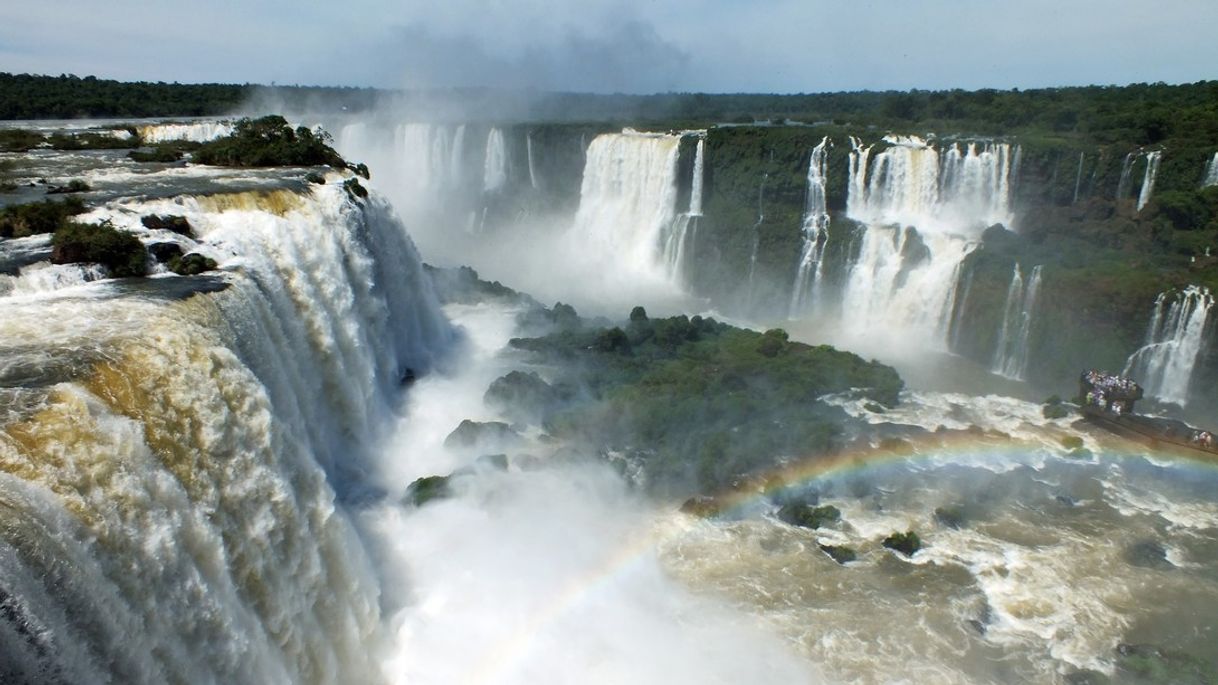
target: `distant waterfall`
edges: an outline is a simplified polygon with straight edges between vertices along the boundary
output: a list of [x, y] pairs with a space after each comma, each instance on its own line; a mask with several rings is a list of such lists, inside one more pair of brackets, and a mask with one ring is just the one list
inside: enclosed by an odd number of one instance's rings
[[1141, 211], [1150, 200], [1151, 198], [1162, 155], [1162, 151], [1153, 151], [1146, 154], [1146, 168], [1142, 184], [1137, 203], [1137, 210]]
[[1030, 333], [1041, 282], [1041, 266], [1037, 265], [1032, 270], [1029, 282], [1025, 288], [1020, 267], [1016, 264], [1005, 304], [1003, 321], [991, 367], [991, 372], [1017, 380], [1024, 380], [1028, 363]]
[[588, 253], [611, 256], [615, 263], [628, 272], [663, 280], [669, 277], [662, 253], [677, 212], [678, 185], [677, 180], [681, 135], [641, 133], [628, 129], [620, 133], [598, 135], [588, 146], [579, 204], [571, 234]]
[[538, 183], [534, 157], [532, 137], [531, 131], [526, 134], [526, 149], [530, 186], [534, 189], [539, 188]]
[[1076, 180], [1072, 202], [1072, 204], [1077, 204], [1080, 196], [1081, 184], [1083, 173], [1085, 157], [1085, 153], [1080, 152], [1076, 175]]
[[1122, 169], [1118, 184], [1116, 196], [1116, 200], [1122, 200], [1129, 196], [1130, 192], [1132, 169], [1134, 162], [1137, 157], [1137, 153], [1128, 153], [1125, 157], [1122, 163]]
[[947, 348], [963, 261], [976, 247], [975, 237], [989, 224], [1012, 225], [1010, 198], [1012, 159], [1019, 151], [1006, 143], [980, 142], [953, 144], [942, 152], [917, 137], [888, 137], [884, 142], [889, 146], [877, 153], [853, 138], [849, 166], [847, 216], [867, 225], [858, 253], [846, 276], [841, 299], [844, 329], [858, 336], [881, 330], [919, 337], [932, 347]]
[[506, 183], [508, 178], [507, 165], [507, 153], [504, 135], [499, 128], [492, 128], [488, 135], [486, 146], [483, 181], [483, 190], [488, 193], [501, 189]]
[[1180, 293], [1161, 293], [1155, 303], [1145, 345], [1129, 357], [1124, 373], [1141, 382], [1149, 396], [1182, 406], [1187, 405], [1194, 367], [1201, 352], [1207, 343], [1207, 334], [1211, 328], [1210, 313], [1214, 305], [1214, 297], [1207, 288], [1190, 286]]
[[5, 511], [0, 546], [0, 672], [17, 682], [114, 683], [217, 682], [380, 682], [383, 677], [373, 649], [381, 626], [379, 586], [371, 561], [339, 498], [344, 488], [357, 488], [369, 454], [394, 411], [403, 369], [426, 370], [452, 336], [410, 240], [389, 209], [374, 198], [356, 204], [335, 183], [298, 194], [284, 191], [119, 203], [97, 210], [97, 215], [150, 240], [165, 238], [140, 226], [142, 214], [185, 214], [203, 242], [191, 246], [222, 261], [223, 270], [208, 277], [227, 289], [178, 300], [171, 293], [198, 281], [171, 276], [146, 279], [130, 291], [110, 280], [86, 284], [87, 296], [0, 297], [0, 347], [6, 411], [0, 413], [0, 487]]
[[1218, 152], [1216, 152], [1213, 157], [1208, 163], [1205, 176], [1202, 185], [1204, 187], [1214, 186], [1218, 185]]
[[803, 245], [789, 309], [790, 316], [795, 317], [808, 308], [819, 289], [820, 282], [823, 275], [823, 264], [824, 250], [829, 238], [828, 231], [830, 218], [827, 207], [827, 150], [830, 144], [829, 138], [825, 137], [812, 151], [807, 174], [807, 195], [802, 227]]
[[705, 135], [699, 135], [696, 145], [694, 162], [692, 172], [690, 197], [688, 211], [677, 216], [668, 232], [664, 242], [663, 259], [670, 274], [679, 281], [683, 280], [686, 257], [691, 245], [696, 239], [698, 222], [702, 215], [704, 176]]

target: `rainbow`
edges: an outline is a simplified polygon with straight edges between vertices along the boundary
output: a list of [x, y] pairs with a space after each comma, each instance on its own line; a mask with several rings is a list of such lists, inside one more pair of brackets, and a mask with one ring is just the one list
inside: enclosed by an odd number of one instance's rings
[[[885, 442], [880, 446], [861, 444], [834, 454], [810, 456], [762, 473], [711, 497], [714, 506], [682, 516], [682, 520], [666, 526], [654, 526], [633, 536], [605, 557], [602, 563], [571, 579], [509, 637], [498, 644], [481, 660], [472, 682], [495, 683], [527, 655], [536, 636], [565, 613], [607, 590], [615, 578], [652, 560], [661, 545], [682, 535], [700, 520], [742, 511], [782, 491], [806, 486], [823, 479], [844, 476], [890, 465], [909, 464], [921, 460], [938, 459], [944, 462], [979, 463], [987, 458], [1026, 462], [1026, 456], [1035, 452], [1063, 457], [1065, 449], [1051, 441], [1033, 442], [1014, 439], [1002, 434], [960, 430], [929, 434]], [[1162, 466], [1196, 467], [1218, 472], [1218, 462], [1184, 453], [1151, 451], [1143, 445], [1094, 430], [1088, 433], [1090, 447], [1100, 448], [1091, 459], [1143, 459]], [[1065, 430], [1058, 432], [1045, 431], [1049, 438], [1076, 434]]]

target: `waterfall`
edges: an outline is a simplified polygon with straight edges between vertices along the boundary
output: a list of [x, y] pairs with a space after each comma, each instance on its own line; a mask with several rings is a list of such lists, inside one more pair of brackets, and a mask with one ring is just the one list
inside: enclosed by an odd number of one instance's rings
[[697, 141], [693, 169], [692, 173], [689, 214], [698, 217], [703, 215], [704, 166], [705, 146], [705, 135], [700, 135]]
[[1016, 380], [1024, 380], [1028, 363], [1030, 333], [1041, 282], [1041, 266], [1037, 265], [1033, 269], [1028, 283], [1025, 289], [1020, 266], [1016, 264], [1006, 300], [1003, 320], [991, 366], [991, 372]]
[[579, 204], [571, 234], [584, 250], [592, 254], [610, 256], [614, 263], [628, 272], [667, 281], [669, 274], [662, 253], [676, 215], [678, 162], [681, 135], [641, 133], [628, 129], [620, 133], [598, 135], [592, 141], [587, 150]]
[[535, 190], [539, 188], [538, 184], [533, 152], [532, 135], [531, 131], [526, 134], [526, 146], [528, 167], [530, 186]]
[[866, 225], [859, 250], [846, 275], [842, 295], [843, 329], [859, 337], [880, 330], [903, 337], [916, 336], [932, 347], [948, 348], [963, 261], [975, 248], [980, 230], [994, 223], [1012, 225], [1010, 202], [1012, 159], [1019, 157], [1019, 149], [1004, 143], [986, 142], [955, 143], [941, 151], [919, 137], [886, 137], [887, 147], [878, 152], [852, 137], [848, 179], [847, 216]]
[[[0, 544], [0, 674], [19, 682], [378, 682], [382, 677], [372, 645], [380, 628], [378, 588], [371, 561], [338, 498], [356, 496], [383, 418], [392, 414], [403, 369], [426, 370], [452, 337], [409, 238], [381, 201], [352, 202], [336, 183], [296, 193], [286, 191], [125, 202], [101, 208], [92, 215], [151, 240], [165, 237], [139, 225], [145, 213], [186, 215], [202, 242], [191, 247], [221, 260], [223, 271], [204, 277], [161, 276], [132, 283], [103, 280], [32, 296], [0, 297], [0, 486], [5, 504]], [[203, 283], [224, 288], [182, 299], [183, 290]]]
[[1079, 199], [1085, 158], [1085, 153], [1080, 152], [1076, 176], [1076, 180], [1072, 204], [1077, 204]]
[[1137, 204], [1137, 210], [1141, 211], [1150, 200], [1152, 195], [1155, 181], [1159, 167], [1162, 154], [1162, 151], [1153, 151], [1146, 154], [1146, 168]]
[[802, 225], [803, 244], [788, 314], [793, 318], [805, 310], [818, 294], [823, 271], [824, 249], [829, 237], [828, 232], [830, 219], [827, 207], [827, 150], [830, 144], [829, 138], [825, 137], [812, 151], [807, 174], [807, 194]]
[[452, 138], [451, 155], [449, 165], [449, 180], [453, 188], [462, 188], [465, 182], [466, 172], [466, 125], [462, 124], [457, 126]]
[[499, 190], [506, 184], [508, 176], [507, 171], [507, 154], [504, 135], [499, 128], [492, 128], [488, 134], [485, 157], [483, 183], [483, 192], [490, 192]]
[[1208, 163], [1205, 176], [1202, 185], [1204, 187], [1214, 186], [1218, 185], [1218, 153], [1217, 151]]
[[1129, 196], [1131, 183], [1132, 165], [1139, 154], [1130, 152], [1126, 155], [1122, 164], [1122, 169], [1118, 184], [1116, 199], [1121, 200]]
[[228, 122], [212, 121], [203, 121], [199, 122], [176, 124], [172, 123], [148, 125], [137, 128], [143, 144], [154, 144], [175, 141], [206, 142], [230, 135], [234, 132], [234, 126]]
[[1211, 328], [1210, 315], [1215, 299], [1207, 288], [1190, 285], [1180, 293], [1161, 293], [1156, 300], [1147, 332], [1145, 345], [1129, 357], [1124, 373], [1142, 383], [1148, 395], [1162, 401], [1184, 406], [1188, 403], [1193, 372], [1198, 358], [1207, 343], [1207, 334]]
[[664, 241], [663, 259], [669, 273], [679, 282], [684, 280], [686, 254], [690, 252], [693, 243], [696, 239], [698, 223], [702, 215], [702, 205], [704, 174], [705, 137], [703, 132], [699, 132], [696, 147], [691, 182], [691, 188], [688, 211], [677, 216]]

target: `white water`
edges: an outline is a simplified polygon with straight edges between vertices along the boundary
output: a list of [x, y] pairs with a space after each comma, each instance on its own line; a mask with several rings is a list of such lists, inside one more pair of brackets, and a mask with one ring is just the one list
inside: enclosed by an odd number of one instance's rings
[[0, 274], [0, 296], [29, 296], [82, 285], [108, 276], [105, 268], [95, 264], [78, 264], [54, 265], [48, 262], [39, 262], [22, 268], [16, 276]]
[[1025, 289], [1020, 267], [1016, 263], [1005, 303], [1003, 321], [991, 367], [992, 372], [1017, 380], [1024, 380], [1027, 369], [1029, 352], [1029, 339], [1041, 282], [1041, 266], [1037, 265], [1033, 269], [1029, 281]]
[[532, 132], [530, 131], [526, 136], [526, 148], [530, 185], [535, 191], [539, 187], [537, 174], [535, 164], [532, 139]]
[[[485, 156], [483, 182], [483, 192], [493, 192], [499, 190], [506, 184], [508, 179], [507, 164], [507, 151], [504, 136], [501, 130], [493, 127], [488, 134]], [[532, 178], [532, 169], [530, 165], [530, 175]]]
[[830, 144], [829, 138], [825, 137], [812, 151], [807, 174], [807, 193], [802, 228], [803, 242], [788, 315], [793, 318], [812, 306], [823, 275], [823, 262], [824, 250], [829, 238], [828, 232], [830, 220], [827, 205], [827, 150]]
[[696, 239], [699, 220], [702, 216], [704, 172], [705, 138], [703, 133], [697, 139], [691, 182], [691, 188], [688, 211], [676, 216], [664, 239], [663, 258], [666, 267], [674, 282], [681, 283], [685, 281], [686, 255], [691, 252]]
[[599, 135], [589, 144], [580, 194], [580, 201], [570, 236], [587, 253], [611, 258], [623, 275], [655, 282], [667, 281], [671, 277], [662, 252], [663, 242], [677, 215], [677, 178], [680, 135], [644, 133], [627, 130], [620, 133]]
[[1133, 164], [1139, 153], [1128, 153], [1125, 157], [1122, 164], [1122, 171], [1119, 179], [1116, 200], [1122, 200], [1129, 196]]
[[1218, 153], [1217, 151], [1209, 162], [1206, 169], [1206, 173], [1201, 186], [1206, 187], [1218, 185]]
[[1137, 210], [1141, 211], [1150, 200], [1152, 195], [1162, 155], [1162, 151], [1153, 151], [1146, 154], [1146, 168], [1137, 203]]
[[[374, 651], [380, 626], [375, 570], [337, 497], [359, 493], [370, 450], [398, 396], [397, 380], [405, 367], [425, 372], [451, 336], [403, 228], [376, 202], [362, 210], [333, 183], [300, 196], [286, 192], [123, 203], [93, 213], [144, 236], [138, 217], [151, 212], [185, 214], [204, 243], [199, 249], [221, 260], [227, 291], [176, 301], [116, 291], [105, 281], [33, 296], [0, 298], [0, 374], [31, 368], [51, 381], [7, 389], [5, 397], [28, 398], [0, 414], [0, 483], [6, 514], [0, 537], [0, 567], [6, 611], [0, 623], [0, 671], [31, 682], [375, 682], [379, 676]], [[181, 279], [169, 276], [147, 280], [150, 293]]]
[[1147, 394], [1162, 401], [1186, 406], [1189, 400], [1193, 374], [1199, 354], [1207, 343], [1207, 334], [1211, 331], [1210, 313], [1214, 305], [1214, 297], [1208, 289], [1190, 285], [1182, 292], [1160, 294], [1155, 303], [1144, 346], [1129, 357], [1124, 372], [1142, 384]]
[[233, 125], [227, 122], [213, 121], [203, 121], [194, 123], [172, 124], [158, 124], [143, 126], [138, 129], [140, 137], [145, 144], [153, 144], [174, 141], [206, 142], [233, 134], [234, 129]]
[[1013, 218], [1010, 207], [1011, 158], [1019, 150], [1003, 143], [954, 144], [941, 152], [917, 137], [885, 138], [891, 146], [878, 153], [852, 138], [846, 215], [867, 225], [858, 254], [848, 271], [841, 299], [842, 327], [853, 338], [878, 332], [935, 349], [947, 349], [962, 262], [975, 247], [981, 230], [997, 222], [1009, 227]]

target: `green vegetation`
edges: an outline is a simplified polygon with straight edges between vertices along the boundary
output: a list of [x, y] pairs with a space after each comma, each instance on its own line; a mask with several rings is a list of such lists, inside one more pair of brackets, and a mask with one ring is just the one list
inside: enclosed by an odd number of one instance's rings
[[190, 253], [180, 256], [171, 256], [166, 263], [167, 268], [176, 274], [186, 276], [195, 275], [217, 269], [217, 263], [212, 259], [197, 253]]
[[237, 122], [233, 135], [202, 144], [193, 154], [193, 162], [201, 164], [241, 167], [304, 166], [326, 165], [337, 168], [347, 168], [347, 163], [328, 144], [330, 139], [328, 134], [315, 132], [305, 127], [292, 128], [282, 116], [272, 115], [256, 119], [243, 119]]
[[39, 234], [52, 233], [68, 223], [69, 218], [87, 211], [82, 201], [77, 198], [66, 198], [61, 201], [46, 200], [41, 202], [6, 206], [0, 210], [0, 238], [19, 238]]
[[129, 149], [139, 145], [139, 139], [138, 134], [128, 138], [119, 138], [102, 132], [81, 132], [79, 133], [52, 133], [46, 140], [50, 147], [57, 150], [70, 150]]
[[203, 144], [193, 141], [169, 141], [160, 143], [147, 150], [142, 149], [129, 151], [128, 157], [137, 162], [144, 163], [172, 163], [182, 159], [186, 153], [197, 149]]
[[39, 132], [22, 129], [0, 129], [0, 152], [23, 152], [36, 147], [45, 142], [45, 137]]
[[85, 192], [91, 191], [91, 187], [85, 182], [79, 179], [73, 179], [64, 186], [53, 186], [47, 189], [47, 194], [67, 194]]
[[140, 240], [130, 232], [117, 230], [107, 223], [95, 224], [66, 223], [55, 231], [52, 241], [52, 262], [56, 264], [79, 263], [98, 263], [104, 265], [114, 277], [130, 277], [147, 275], [147, 254]]
[[818, 400], [824, 395], [857, 389], [860, 395], [887, 406], [896, 405], [903, 382], [892, 368], [825, 346], [815, 347], [789, 341], [781, 330], [758, 334], [697, 316], [651, 319], [639, 308], [624, 327], [570, 326], [542, 338], [512, 339], [511, 346], [534, 353], [538, 360], [555, 368], [559, 386], [579, 389], [574, 402], [550, 418], [546, 427], [554, 434], [598, 452], [615, 451], [639, 461], [652, 488], [677, 492], [688, 490], [713, 491], [772, 466], [782, 457], [813, 457], [840, 447], [846, 413]]
[[913, 556], [922, 546], [919, 536], [913, 531], [908, 531], [904, 532], [897, 532], [888, 536], [882, 541], [882, 545], [887, 548], [891, 549], [907, 556]]
[[841, 511], [832, 505], [813, 506], [805, 503], [796, 502], [783, 505], [776, 513], [779, 519], [791, 525], [815, 529], [819, 528], [825, 524], [839, 521], [841, 517]]

